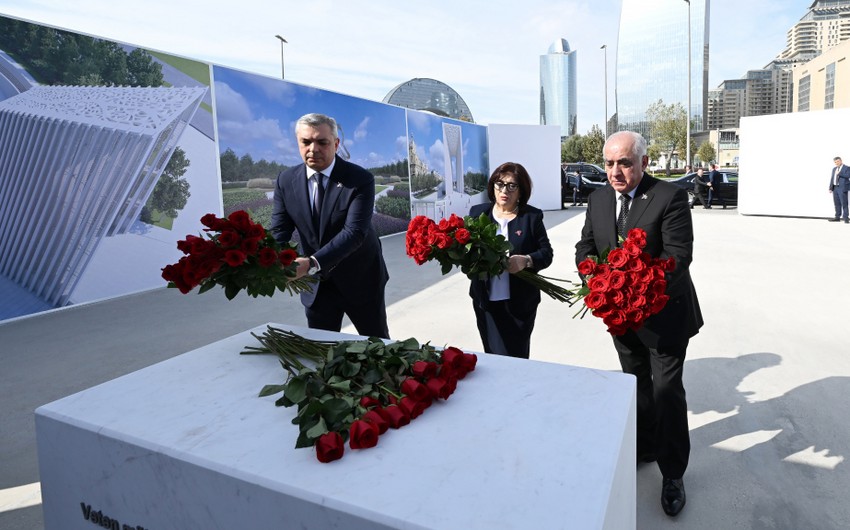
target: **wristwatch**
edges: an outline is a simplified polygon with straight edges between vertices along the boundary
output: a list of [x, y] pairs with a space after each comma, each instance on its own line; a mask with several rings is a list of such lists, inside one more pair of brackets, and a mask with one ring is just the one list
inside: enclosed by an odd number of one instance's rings
[[307, 272], [308, 275], [313, 275], [317, 274], [320, 270], [320, 268], [318, 262], [314, 256], [310, 256], [309, 258], [310, 262], [310, 266]]

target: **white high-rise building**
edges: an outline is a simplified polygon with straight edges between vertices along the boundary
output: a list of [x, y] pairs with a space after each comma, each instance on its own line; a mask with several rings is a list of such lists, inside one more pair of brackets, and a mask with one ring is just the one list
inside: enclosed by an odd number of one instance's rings
[[559, 39], [550, 46], [546, 55], [540, 56], [540, 125], [559, 125], [561, 129], [561, 137], [565, 138], [577, 133], [576, 67], [577, 59], [576, 52], [570, 50], [569, 44], [566, 39]]

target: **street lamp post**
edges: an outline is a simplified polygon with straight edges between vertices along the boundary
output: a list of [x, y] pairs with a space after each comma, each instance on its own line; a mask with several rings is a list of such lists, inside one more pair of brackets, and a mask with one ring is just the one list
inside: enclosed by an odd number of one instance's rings
[[283, 38], [283, 37], [279, 35], [275, 35], [276, 38], [280, 40], [281, 44], [281, 73], [282, 79], [285, 79], [284, 60], [284, 46], [288, 41]]
[[687, 88], [688, 96], [687, 101], [686, 124], [686, 165], [690, 165], [690, 148], [691, 134], [690, 130], [691, 114], [691, 7], [690, 0], [684, 0], [688, 5], [688, 45], [687, 49], [688, 57], [688, 63]]
[[609, 133], [608, 128], [608, 102], [607, 79], [607, 45], [603, 44], [601, 48], [604, 52], [604, 80], [605, 102], [605, 113], [604, 117], [605, 131], [605, 137], [607, 138]]

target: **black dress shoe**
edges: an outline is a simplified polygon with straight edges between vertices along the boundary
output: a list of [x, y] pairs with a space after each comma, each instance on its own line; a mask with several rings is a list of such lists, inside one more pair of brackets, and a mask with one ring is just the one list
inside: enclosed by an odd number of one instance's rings
[[661, 504], [664, 511], [668, 516], [676, 516], [684, 508], [686, 501], [686, 496], [683, 481], [682, 479], [673, 479], [663, 478], [662, 487]]
[[833, 218], [829, 219], [829, 222], [838, 222], [841, 220], [838, 218]]

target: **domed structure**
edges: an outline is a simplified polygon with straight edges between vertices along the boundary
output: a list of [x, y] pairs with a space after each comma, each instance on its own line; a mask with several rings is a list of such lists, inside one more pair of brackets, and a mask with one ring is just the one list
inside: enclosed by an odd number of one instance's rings
[[444, 83], [434, 79], [426, 78], [415, 78], [395, 86], [383, 99], [383, 102], [411, 109], [431, 112], [438, 115], [474, 123], [471, 111], [461, 96], [453, 89]]

